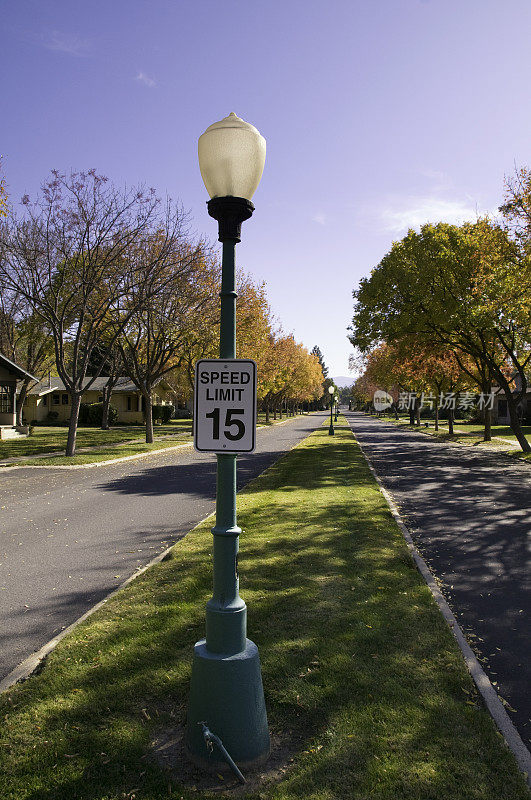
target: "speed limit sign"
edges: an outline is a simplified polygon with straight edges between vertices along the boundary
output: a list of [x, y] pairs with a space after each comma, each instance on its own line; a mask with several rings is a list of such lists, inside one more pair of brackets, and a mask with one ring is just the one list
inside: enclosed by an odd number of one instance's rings
[[255, 449], [256, 439], [256, 363], [251, 360], [236, 359], [226, 360], [201, 360], [196, 363], [195, 378], [194, 446], [198, 451], [220, 453], [238, 453], [251, 452]]

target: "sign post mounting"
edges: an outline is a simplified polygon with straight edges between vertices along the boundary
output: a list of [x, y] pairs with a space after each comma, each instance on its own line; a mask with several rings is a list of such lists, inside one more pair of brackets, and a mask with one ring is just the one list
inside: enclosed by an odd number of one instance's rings
[[194, 447], [201, 452], [207, 452], [231, 454], [254, 452], [256, 444], [256, 363], [249, 359], [204, 359], [196, 363], [195, 372]]

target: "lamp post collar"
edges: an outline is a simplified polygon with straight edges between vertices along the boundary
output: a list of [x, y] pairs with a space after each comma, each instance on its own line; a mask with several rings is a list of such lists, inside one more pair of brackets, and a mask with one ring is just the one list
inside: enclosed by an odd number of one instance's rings
[[225, 197], [214, 197], [207, 202], [207, 206], [209, 215], [218, 221], [219, 229], [218, 238], [220, 242], [228, 241], [241, 242], [241, 226], [242, 222], [250, 218], [255, 208], [252, 202], [244, 198], [229, 196]]

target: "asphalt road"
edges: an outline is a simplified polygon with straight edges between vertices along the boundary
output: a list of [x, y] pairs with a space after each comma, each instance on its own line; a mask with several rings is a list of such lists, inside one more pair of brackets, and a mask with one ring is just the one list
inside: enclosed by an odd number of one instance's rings
[[[216, 456], [196, 453], [191, 447], [116, 465], [79, 470], [39, 469], [21, 468], [0, 474], [0, 679], [103, 598], [137, 570], [184, 535], [215, 508]], [[238, 484], [240, 488], [277, 460], [283, 454], [321, 425], [326, 414], [317, 413], [258, 430], [256, 453], [238, 458]]]
[[466, 447], [438, 442], [425, 434], [410, 431], [366, 415], [346, 412], [349, 422], [384, 486], [392, 495], [419, 551], [441, 583], [443, 593], [499, 695], [509, 703], [508, 711], [524, 742], [529, 746], [531, 733], [531, 680], [529, 548], [531, 529], [531, 466], [501, 455]]

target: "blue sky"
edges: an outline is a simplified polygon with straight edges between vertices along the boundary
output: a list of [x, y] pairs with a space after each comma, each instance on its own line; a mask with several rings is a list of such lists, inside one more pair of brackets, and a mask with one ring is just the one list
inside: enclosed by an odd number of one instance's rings
[[215, 223], [206, 215], [206, 195], [197, 164], [197, 139], [208, 125], [233, 111], [256, 126], [266, 138], [268, 150], [262, 182], [253, 199], [257, 212], [244, 226], [237, 263], [266, 285], [273, 312], [309, 348], [318, 343], [332, 375], [347, 375], [350, 346], [345, 335], [352, 313], [352, 288], [378, 263], [393, 241], [424, 221], [460, 221], [497, 208], [503, 196], [503, 179], [518, 165], [530, 164], [531, 3], [527, 0], [110, 0], [1, 0], [2, 114], [0, 153], [13, 207], [24, 193], [34, 194], [50, 170], [95, 169], [119, 184], [146, 184], [181, 201], [191, 212], [195, 229], [215, 239]]

